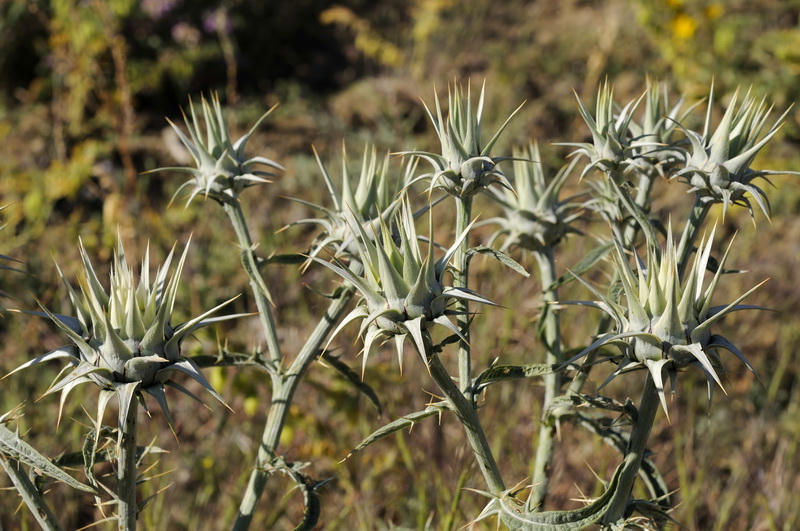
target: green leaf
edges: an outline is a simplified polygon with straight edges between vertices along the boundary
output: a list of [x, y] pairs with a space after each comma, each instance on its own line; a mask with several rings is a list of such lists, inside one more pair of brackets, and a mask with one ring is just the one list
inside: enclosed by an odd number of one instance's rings
[[526, 378], [543, 376], [554, 373], [557, 366], [546, 364], [528, 364], [526, 365], [497, 365], [490, 368], [481, 373], [477, 378], [475, 382], [475, 388], [476, 392], [494, 383], [505, 380]]
[[413, 413], [391, 422], [378, 429], [368, 436], [345, 457], [345, 460], [355, 453], [365, 448], [371, 444], [391, 434], [408, 427], [409, 428], [418, 422], [424, 419], [432, 416], [439, 415], [444, 411], [450, 410], [446, 401], [442, 401], [436, 403], [430, 404], [425, 410]]
[[529, 277], [530, 275], [521, 265], [506, 254], [498, 250], [483, 246], [470, 248], [467, 252], [467, 260], [469, 261], [475, 254], [484, 254], [494, 258], [518, 273], [525, 277]]
[[582, 275], [588, 271], [608, 254], [612, 249], [614, 245], [610, 242], [606, 242], [599, 245], [587, 253], [574, 267], [570, 268], [571, 272], [563, 275], [554, 283], [545, 289], [549, 291], [554, 290], [570, 282], [575, 279], [575, 275]]
[[371, 386], [364, 382], [359, 375], [350, 368], [346, 363], [342, 362], [338, 356], [325, 355], [324, 361], [331, 365], [337, 371], [361, 393], [365, 395], [376, 408], [380, 417], [382, 414], [382, 406], [379, 398]]
[[35, 469], [45, 475], [67, 484], [73, 488], [87, 492], [94, 493], [98, 492], [93, 487], [84, 484], [78, 481], [54, 464], [46, 457], [41, 454], [34, 448], [23, 440], [14, 432], [3, 426], [0, 426], [0, 454], [18, 461]]

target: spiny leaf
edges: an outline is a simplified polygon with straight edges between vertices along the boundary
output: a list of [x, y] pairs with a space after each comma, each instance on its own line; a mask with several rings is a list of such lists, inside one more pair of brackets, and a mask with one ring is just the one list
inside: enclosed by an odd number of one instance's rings
[[424, 419], [432, 416], [439, 415], [444, 411], [450, 410], [447, 402], [443, 401], [429, 405], [424, 411], [412, 413], [383, 426], [368, 436], [345, 457], [345, 460], [355, 453], [365, 448], [371, 444], [389, 435], [407, 427], [411, 427], [418, 422]]
[[486, 370], [477, 377], [474, 388], [478, 391], [494, 383], [506, 380], [526, 378], [542, 376], [555, 372], [555, 367], [549, 364], [529, 364], [525, 365], [496, 365]]
[[96, 493], [96, 489], [78, 481], [54, 464], [30, 445], [24, 441], [14, 432], [3, 426], [0, 426], [0, 454], [11, 458], [36, 469], [45, 475], [67, 484], [76, 489], [92, 493]]
[[360, 376], [355, 372], [345, 363], [341, 361], [339, 357], [328, 355], [323, 359], [335, 369], [350, 383], [361, 393], [365, 395], [376, 408], [380, 417], [382, 414], [382, 406], [379, 398], [371, 386], [364, 382]]
[[530, 275], [521, 265], [506, 254], [498, 250], [483, 246], [479, 246], [468, 249], [467, 258], [469, 261], [475, 254], [484, 254], [494, 258], [518, 273], [528, 278]]
[[545, 288], [548, 290], [553, 290], [575, 279], [577, 275], [582, 275], [588, 271], [608, 254], [613, 249], [613, 243], [606, 242], [599, 245], [587, 253], [574, 267], [570, 268], [571, 272], [561, 276], [554, 284]]

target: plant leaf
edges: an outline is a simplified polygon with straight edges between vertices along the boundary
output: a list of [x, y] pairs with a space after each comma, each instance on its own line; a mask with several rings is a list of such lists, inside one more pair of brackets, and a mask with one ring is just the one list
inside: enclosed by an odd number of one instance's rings
[[18, 461], [35, 469], [45, 475], [62, 482], [76, 489], [92, 493], [97, 493], [96, 489], [78, 481], [54, 464], [46, 457], [41, 454], [34, 448], [23, 440], [14, 432], [4, 426], [0, 426], [0, 454]]
[[367, 437], [344, 458], [347, 459], [355, 453], [365, 448], [371, 444], [389, 435], [407, 427], [411, 427], [418, 422], [424, 419], [432, 416], [439, 415], [444, 411], [449, 410], [449, 406], [446, 401], [443, 401], [431, 404], [424, 410], [407, 415], [389, 423], [375, 431]]
[[342, 362], [338, 356], [325, 355], [324, 361], [331, 365], [337, 371], [361, 393], [365, 395], [376, 408], [380, 417], [382, 414], [382, 406], [379, 398], [371, 386], [364, 382], [359, 375], [350, 368], [346, 363]]

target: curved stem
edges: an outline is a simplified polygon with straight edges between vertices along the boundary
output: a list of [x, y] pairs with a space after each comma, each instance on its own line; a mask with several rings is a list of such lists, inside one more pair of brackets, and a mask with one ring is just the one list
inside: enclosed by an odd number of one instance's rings
[[618, 487], [611, 505], [603, 520], [607, 524], [611, 524], [623, 518], [633, 486], [635, 480], [638, 474], [659, 406], [659, 399], [655, 384], [648, 371], [647, 379], [638, 411], [626, 451], [625, 462], [619, 481]]
[[694, 249], [694, 245], [701, 228], [710, 209], [710, 203], [702, 202], [698, 196], [685, 226], [678, 248], [678, 278], [682, 279], [688, 265], [689, 259]]
[[277, 335], [277, 328], [273, 316], [267, 288], [259, 272], [254, 253], [254, 245], [238, 198], [234, 197], [222, 203], [225, 211], [228, 215], [236, 233], [238, 243], [242, 253], [241, 258], [243, 266], [248, 275], [252, 292], [255, 299], [260, 320], [263, 328], [270, 357], [274, 363], [271, 372], [276, 375], [282, 360], [282, 355], [279, 341]]
[[127, 531], [136, 530], [136, 525], [138, 507], [136, 501], [137, 453], [137, 443], [136, 439], [138, 404], [137, 400], [131, 400], [127, 417], [124, 426], [120, 426], [118, 449], [117, 467], [118, 529]]
[[[271, 463], [277, 456], [276, 452], [295, 392], [305, 373], [319, 353], [325, 339], [341, 318], [355, 292], [353, 286], [348, 286], [342, 291], [337, 299], [333, 301], [324, 315], [286, 372], [272, 375], [273, 392], [267, 420], [257, 454], [256, 461], [240, 504], [237, 516], [233, 526], [233, 530], [244, 530], [248, 529], [265, 486]], [[359, 273], [361, 264], [355, 264], [350, 268]]]
[[427, 357], [429, 365], [429, 371], [434, 380], [449, 402], [465, 431], [468, 440], [489, 489], [491, 493], [498, 496], [502, 494], [505, 488], [500, 472], [480, 422], [474, 403], [468, 399], [453, 381], [450, 375], [442, 364], [437, 354], [429, 354]]
[[[533, 470], [533, 484], [527, 504], [528, 511], [543, 505], [548, 491], [550, 470], [554, 448], [554, 439], [556, 435], [556, 420], [552, 415], [542, 419], [536, 446], [536, 454]], [[547, 350], [546, 363], [553, 365], [562, 362], [559, 315], [552, 308], [552, 303], [558, 301], [558, 289], [546, 289], [543, 293], [543, 307], [540, 319], [540, 337]], [[537, 261], [542, 286], [553, 286], [557, 279], [554, 254], [552, 246], [533, 253]], [[560, 393], [563, 379], [561, 371], [545, 375], [545, 393], [542, 411], [547, 411], [549, 405]]]
[[[471, 399], [471, 354], [469, 342], [469, 305], [466, 299], [457, 299], [455, 308], [457, 313], [457, 323], [466, 341], [462, 340], [459, 342], [458, 359], [460, 389]], [[463, 239], [456, 252], [454, 258], [453, 287], [468, 288], [468, 261], [467, 252], [469, 248], [469, 235]], [[456, 197], [456, 237], [460, 236], [470, 223], [473, 197], [467, 197]]]

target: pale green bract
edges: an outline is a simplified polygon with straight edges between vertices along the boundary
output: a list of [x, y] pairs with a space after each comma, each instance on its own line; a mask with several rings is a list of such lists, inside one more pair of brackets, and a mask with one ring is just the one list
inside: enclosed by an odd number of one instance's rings
[[398, 153], [402, 155], [413, 155], [426, 159], [434, 168], [433, 174], [425, 174], [413, 180], [411, 184], [424, 179], [431, 179], [429, 190], [439, 188], [456, 197], [469, 197], [481, 192], [491, 185], [496, 183], [507, 188], [512, 187], [497, 165], [509, 157], [491, 158], [490, 152], [514, 115], [520, 110], [522, 104], [510, 115], [488, 143], [482, 145], [481, 136], [482, 130], [485, 83], [481, 90], [477, 111], [473, 111], [471, 100], [471, 86], [467, 87], [466, 96], [460, 85], [456, 83], [448, 92], [448, 117], [444, 119], [438, 95], [435, 95], [436, 117], [424, 103], [428, 115], [434, 126], [441, 145], [441, 154], [421, 151], [409, 151]]
[[163, 167], [146, 173], [172, 171], [191, 174], [193, 179], [182, 184], [174, 195], [173, 200], [185, 187], [193, 187], [186, 204], [188, 205], [198, 195], [224, 202], [232, 197], [236, 197], [247, 187], [271, 182], [267, 179], [275, 174], [267, 171], [253, 169], [256, 165], [282, 171], [284, 167], [272, 160], [259, 156], [248, 158], [245, 154], [246, 144], [263, 121], [276, 107], [273, 107], [260, 117], [247, 133], [235, 142], [231, 139], [218, 96], [213, 95], [211, 104], [203, 97], [201, 104], [205, 135], [204, 135], [193, 104], [190, 99], [190, 112], [191, 120], [184, 114], [184, 120], [189, 133], [188, 137], [178, 126], [168, 119], [169, 123], [175, 131], [195, 162], [197, 168], [181, 167]]
[[[330, 263], [317, 258], [313, 259], [354, 285], [363, 297], [363, 302], [347, 315], [333, 333], [331, 339], [350, 323], [357, 320], [362, 321], [359, 333], [364, 339], [363, 369], [375, 343], [394, 338], [401, 369], [404, 341], [409, 336], [425, 364], [431, 351], [428, 329], [437, 323], [462, 339], [464, 335], [448, 318], [456, 313], [448, 308], [456, 298], [493, 305], [491, 301], [469, 289], [446, 286], [444, 276], [450, 261], [462, 240], [467, 236], [472, 224], [456, 238], [455, 242], [437, 262], [434, 258], [434, 245], [429, 243], [426, 255], [420, 249], [410, 205], [405, 199], [395, 218], [399, 242], [398, 246], [387, 223], [381, 223], [380, 228], [371, 234], [350, 216], [350, 222], [360, 235], [356, 241], [360, 261], [364, 267], [363, 276], [357, 276], [341, 262]], [[430, 226], [430, 242], [434, 237]]]
[[619, 366], [601, 386], [601, 388], [621, 373], [642, 368], [648, 369], [656, 385], [663, 409], [668, 416], [662, 375], [666, 370], [673, 384], [677, 370], [689, 365], [698, 366], [706, 374], [710, 401], [714, 382], [723, 387], [717, 372], [725, 368], [718, 353], [719, 349], [729, 350], [755, 374], [753, 367], [735, 345], [721, 335], [712, 333], [711, 329], [719, 320], [733, 311], [764, 308], [739, 304], [766, 281], [757, 285], [727, 305], [711, 306], [711, 300], [720, 280], [730, 247], [720, 261], [709, 285], [704, 290], [703, 279], [710, 262], [714, 230], [707, 241], [701, 243], [692, 268], [683, 283], [678, 280], [676, 250], [670, 235], [660, 256], [648, 245], [647, 265], [637, 259], [636, 272], [631, 268], [620, 243], [615, 240], [614, 264], [619, 272], [626, 304], [617, 303], [577, 276], [600, 300], [565, 302], [560, 304], [573, 304], [598, 308], [609, 314], [614, 320], [617, 330], [599, 336], [592, 344], [562, 365], [567, 366], [605, 345], [617, 347], [620, 351]]
[[499, 249], [503, 253], [514, 246], [533, 251], [554, 246], [570, 233], [581, 234], [569, 224], [582, 217], [579, 210], [584, 204], [572, 202], [578, 196], [573, 196], [563, 200], [559, 199], [559, 194], [576, 163], [576, 160], [564, 167], [552, 179], [546, 180], [540, 159], [538, 144], [531, 144], [527, 149], [515, 151], [513, 164], [514, 176], [514, 191], [493, 189], [494, 198], [503, 206], [505, 216], [488, 219], [480, 224], [499, 224], [499, 228], [490, 238], [487, 245], [491, 246], [501, 235], [505, 238]]
[[124, 250], [120, 241], [111, 269], [109, 291], [103, 288], [81, 243], [80, 250], [84, 270], [76, 291], [59, 268], [59, 273], [66, 287], [76, 316], [56, 315], [40, 304], [44, 312], [26, 312], [49, 317], [75, 344], [64, 346], [27, 362], [11, 373], [54, 359], [64, 359], [74, 368], [49, 388], [45, 396], [61, 391], [60, 419], [65, 399], [72, 389], [84, 383], [94, 383], [103, 389], [97, 422], [101, 423], [105, 407], [112, 394], [116, 394], [120, 403], [119, 422], [123, 426], [134, 396], [143, 403], [142, 391], [151, 395], [162, 409], [171, 429], [173, 424], [166, 399], [165, 386], [170, 386], [200, 401], [194, 394], [170, 379], [176, 373], [183, 373], [200, 383], [213, 397], [225, 405], [221, 396], [213, 389], [194, 362], [181, 356], [181, 345], [184, 339], [197, 330], [213, 323], [241, 317], [245, 314], [209, 317], [234, 298], [182, 324], [172, 326], [171, 320], [188, 245], [181, 256], [173, 274], [167, 278], [175, 248], [151, 280], [149, 266], [149, 248], [145, 255], [138, 283], [125, 258]]

